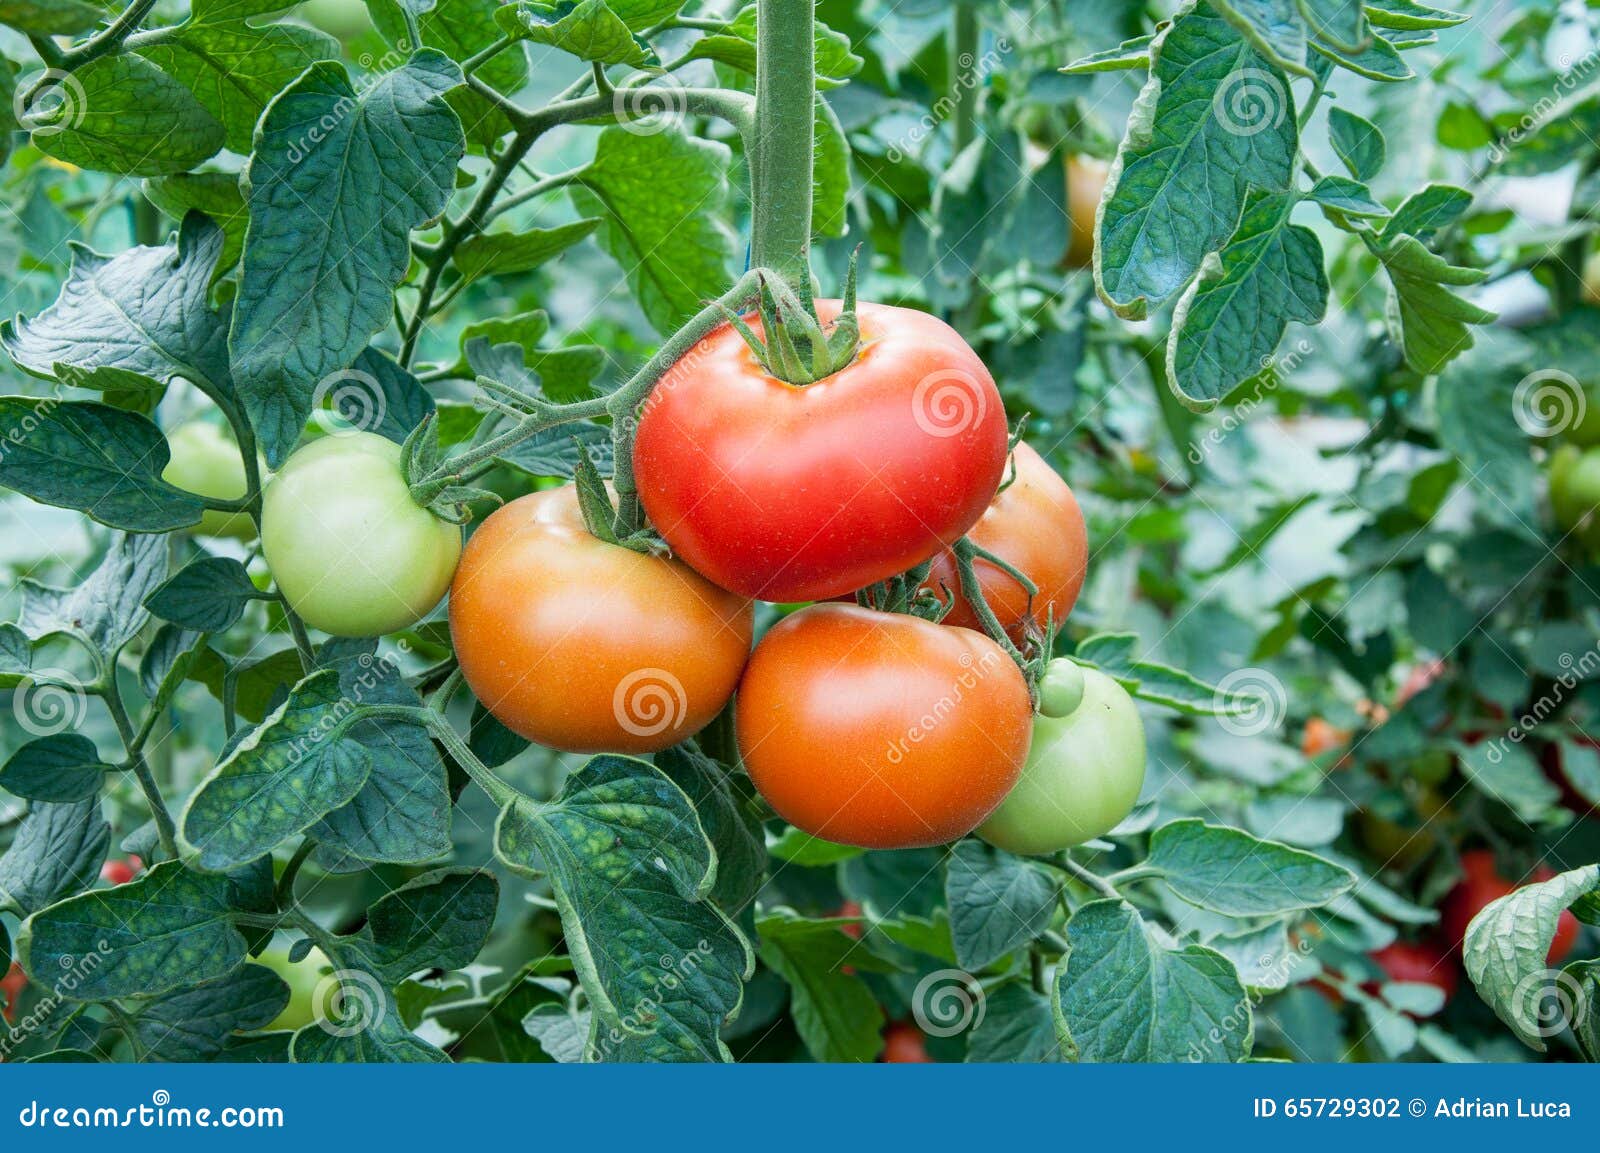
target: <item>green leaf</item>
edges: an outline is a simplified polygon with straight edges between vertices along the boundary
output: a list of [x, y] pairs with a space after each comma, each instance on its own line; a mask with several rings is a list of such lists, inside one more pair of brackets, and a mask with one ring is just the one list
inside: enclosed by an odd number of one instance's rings
[[1334, 175], [1322, 177], [1306, 195], [1309, 200], [1348, 216], [1369, 217], [1386, 217], [1390, 215], [1389, 210], [1372, 196], [1370, 189], [1362, 182]]
[[1392, 339], [1401, 346], [1407, 363], [1418, 373], [1435, 374], [1475, 343], [1469, 326], [1488, 324], [1496, 319], [1495, 314], [1470, 303], [1449, 290], [1478, 284], [1488, 277], [1483, 270], [1451, 265], [1412, 236], [1402, 234], [1379, 250], [1378, 256], [1388, 274], [1391, 288], [1386, 307], [1386, 318]]
[[814, 184], [812, 210], [812, 232], [819, 237], [843, 237], [848, 229], [848, 201], [852, 185], [850, 145], [840, 120], [828, 102], [819, 94], [816, 100], [814, 127]]
[[132, 54], [105, 55], [78, 68], [54, 87], [61, 99], [47, 108], [37, 105], [25, 119], [34, 143], [46, 154], [83, 168], [122, 175], [153, 176], [189, 170], [216, 153], [225, 144], [225, 130], [189, 89], [148, 61]]
[[1562, 740], [1560, 744], [1561, 772], [1576, 793], [1592, 806], [1600, 809], [1600, 751], [1588, 744], [1570, 740]]
[[556, 1062], [575, 1063], [583, 1061], [592, 1025], [592, 1017], [587, 1009], [576, 1009], [564, 1001], [540, 1004], [528, 1012], [522, 1022], [523, 1029], [538, 1042], [541, 1049]]
[[343, 416], [349, 423], [403, 445], [409, 436], [437, 408], [433, 398], [417, 377], [386, 353], [370, 346], [358, 356], [349, 370], [329, 376], [321, 389], [328, 409]]
[[0, 769], [0, 787], [16, 796], [33, 801], [61, 804], [87, 800], [97, 795], [105, 774], [114, 770], [103, 762], [93, 741], [81, 734], [64, 732], [45, 735], [18, 748]]
[[152, 247], [134, 247], [111, 258], [74, 245], [72, 270], [56, 301], [31, 320], [19, 319], [0, 325], [0, 343], [22, 370], [75, 385], [94, 370], [107, 367], [133, 372], [165, 385], [177, 377], [207, 385], [215, 393], [229, 389], [225, 320], [209, 307], [207, 290], [223, 246], [222, 230], [202, 215], [186, 215], [175, 243]]
[[1226, 248], [1205, 258], [1199, 275], [1176, 305], [1167, 350], [1167, 372], [1170, 385], [1185, 403], [1200, 409], [1212, 407], [1239, 384], [1257, 375], [1269, 362], [1289, 323], [1318, 324], [1326, 311], [1328, 288], [1320, 243], [1312, 229], [1289, 223], [1296, 199], [1285, 194], [1266, 194], [1255, 197]]
[[[360, 719], [346, 730], [346, 739], [365, 747], [370, 757], [371, 773], [353, 798], [315, 824], [309, 832], [319, 843], [317, 859], [326, 867], [345, 871], [366, 866], [368, 862], [418, 863], [438, 858], [450, 852], [451, 797], [445, 766], [425, 726], [399, 717]], [[417, 691], [407, 685], [399, 664], [362, 654], [337, 665], [343, 698], [367, 705], [421, 706]]]
[[1351, 51], [1358, 51], [1365, 47], [1370, 35], [1364, 17], [1362, 0], [1297, 0], [1297, 4], [1310, 32], [1333, 46]]
[[1143, 35], [1121, 42], [1117, 47], [1100, 51], [1077, 59], [1059, 69], [1062, 74], [1072, 75], [1148, 68], [1151, 50], [1156, 35], [1152, 33]]
[[1140, 640], [1135, 633], [1102, 633], [1081, 640], [1073, 656], [1074, 660], [1092, 665], [1114, 678], [1136, 697], [1171, 708], [1188, 715], [1250, 715], [1263, 708], [1262, 698], [1208, 684], [1181, 670], [1154, 662], [1137, 659], [1133, 654]]
[[23, 630], [11, 623], [0, 623], [0, 688], [14, 688], [25, 679], [32, 667], [31, 641]]
[[1345, 69], [1372, 80], [1387, 82], [1400, 82], [1414, 78], [1415, 73], [1394, 44], [1383, 37], [1372, 34], [1368, 28], [1368, 43], [1358, 51], [1349, 51], [1319, 40], [1312, 40], [1311, 47], [1317, 52]]
[[970, 1063], [1007, 1062], [1059, 1062], [1062, 1058], [1062, 1046], [1055, 1033], [1051, 998], [1036, 991], [1024, 982], [1010, 981], [989, 992], [984, 1003], [984, 1012], [974, 1023], [968, 1035], [965, 1060]]
[[597, 219], [586, 219], [546, 229], [535, 228], [522, 232], [485, 232], [469, 237], [460, 244], [451, 259], [466, 281], [470, 281], [486, 275], [504, 275], [531, 271], [587, 237], [601, 222]]
[[[1569, 1018], [1573, 1007], [1584, 1005], [1583, 995], [1573, 996], [1577, 982], [1568, 974], [1551, 972], [1546, 959], [1562, 912], [1577, 899], [1600, 888], [1600, 865], [1591, 864], [1563, 873], [1547, 881], [1529, 883], [1483, 907], [1467, 928], [1462, 958], [1468, 975], [1481, 997], [1527, 1046], [1544, 1053], [1547, 1038], [1576, 1023]], [[1545, 1000], [1552, 980], [1556, 985], [1555, 996], [1566, 1011], [1552, 1015], [1540, 1011], [1549, 1007]]]
[[241, 254], [248, 223], [248, 214], [237, 174], [232, 173], [201, 172], [177, 174], [145, 180], [144, 196], [170, 217], [181, 221], [192, 211], [201, 213], [221, 228], [223, 235], [221, 247], [210, 275], [212, 285], [236, 265]]
[[768, 843], [767, 848], [772, 856], [791, 864], [808, 867], [819, 867], [834, 864], [861, 855], [865, 850], [856, 846], [844, 845], [824, 840], [793, 826], [785, 826], [781, 833]]
[[1406, 30], [1449, 28], [1462, 23], [1471, 18], [1466, 14], [1438, 9], [1415, 3], [1410, 0], [1363, 0], [1367, 19], [1371, 24], [1382, 27]]
[[1479, 790], [1510, 808], [1521, 820], [1529, 824], [1544, 823], [1565, 811], [1560, 808], [1561, 791], [1547, 776], [1533, 756], [1523, 746], [1498, 738], [1474, 745], [1456, 744], [1454, 751], [1462, 772]]
[[114, 534], [96, 570], [68, 588], [53, 588], [26, 578], [19, 583], [24, 599], [18, 625], [35, 643], [55, 634], [75, 637], [103, 659], [115, 654], [137, 635], [149, 618], [142, 601], [166, 578], [168, 542], [160, 536]]
[[1057, 1035], [1064, 1052], [1077, 1061], [1116, 1062], [1239, 1061], [1249, 1054], [1253, 1038], [1251, 1004], [1230, 962], [1214, 950], [1193, 944], [1174, 949], [1164, 946], [1131, 906], [1117, 899], [1087, 903], [1074, 913], [1066, 929], [1071, 949], [1057, 972], [1053, 996]]
[[97, 402], [64, 402], [34, 397], [0, 397], [0, 425], [10, 433], [0, 444], [0, 483], [43, 503], [78, 510], [104, 525], [139, 533], [163, 533], [198, 523], [205, 508], [199, 498], [164, 481], [161, 475], [170, 457], [166, 441], [160, 430], [144, 416]]
[[76, 0], [0, 0], [0, 23], [24, 32], [46, 36], [74, 34], [87, 31], [108, 17], [106, 11], [97, 5]]
[[1153, 43], [1151, 75], [1135, 107], [1102, 203], [1094, 266], [1101, 295], [1120, 315], [1137, 320], [1184, 288], [1197, 274], [1206, 255], [1219, 249], [1234, 232], [1250, 189], [1286, 190], [1299, 140], [1287, 77], [1208, 7], [1180, 13]]
[[1152, 833], [1146, 867], [1157, 870], [1173, 893], [1192, 905], [1228, 916], [1272, 916], [1323, 905], [1355, 887], [1355, 878], [1349, 871], [1314, 854], [1271, 841], [1259, 839], [1239, 829], [1207, 824], [1194, 817], [1169, 822]]
[[1306, 28], [1295, 0], [1212, 0], [1212, 6], [1242, 33], [1265, 56], [1279, 66], [1309, 76], [1306, 64], [1307, 37]]
[[277, 973], [263, 965], [245, 964], [223, 977], [154, 999], [138, 1009], [133, 1027], [145, 1060], [161, 1062], [201, 1062], [217, 1060], [234, 1032], [265, 1028], [289, 1005], [290, 988]]
[[969, 837], [957, 843], [948, 857], [945, 885], [952, 938], [958, 962], [964, 970], [976, 972], [1037, 938], [1048, 926], [1054, 912], [1059, 885], [1053, 878], [1032, 863], [995, 849]]
[[[688, 53], [689, 59], [709, 59], [754, 76], [756, 64], [756, 5], [752, 4], [743, 8], [721, 31], [709, 34], [696, 41]], [[864, 60], [852, 52], [849, 38], [818, 22], [815, 31], [815, 54], [817, 87], [819, 91], [840, 86], [861, 69]]]
[[[348, 1032], [343, 1027], [337, 1032], [329, 1032], [315, 1022], [296, 1032], [290, 1047], [291, 1060], [297, 1063], [319, 1064], [332, 1063], [446, 1063], [449, 1059], [441, 1050], [407, 1030], [403, 1024], [398, 1006], [386, 990], [380, 990], [382, 996], [372, 1008], [372, 1019], [359, 1031]], [[362, 985], [354, 995], [371, 995], [373, 991]]]
[[81, 976], [70, 995], [73, 999], [91, 1001], [165, 993], [226, 976], [246, 959], [246, 940], [230, 921], [235, 907], [236, 883], [227, 876], [195, 873], [176, 861], [165, 861], [126, 885], [86, 892], [34, 914], [24, 925], [19, 939], [25, 966], [31, 974], [78, 972]]
[[[63, 804], [34, 802], [17, 828], [9, 848], [0, 859], [0, 907], [9, 907], [23, 917], [52, 905], [66, 895], [88, 887], [96, 880], [109, 844], [110, 828], [102, 815], [98, 796]], [[26, 957], [26, 927], [18, 940]], [[82, 957], [93, 951], [92, 945], [73, 954]], [[29, 968], [30, 974], [46, 971]]]
[[419, 876], [387, 894], [368, 910], [368, 920], [357, 938], [379, 977], [392, 986], [417, 971], [432, 968], [450, 970], [464, 968], [475, 959], [490, 935], [499, 895], [499, 884], [489, 871], [466, 868], [447, 868]]
[[1382, 132], [1370, 121], [1335, 104], [1328, 111], [1328, 123], [1332, 147], [1355, 179], [1365, 182], [1371, 181], [1383, 166], [1386, 153], [1386, 145]]
[[570, 777], [558, 798], [542, 805], [519, 795], [502, 810], [496, 833], [496, 854], [516, 872], [548, 875], [560, 912], [567, 945], [589, 1002], [603, 1024], [592, 1047], [606, 1059], [729, 1060], [718, 1031], [739, 1011], [743, 982], [753, 970], [753, 956], [743, 936], [707, 898], [715, 882], [715, 862], [711, 846], [687, 797], [659, 769], [631, 758], [603, 754]]
[[188, 88], [216, 121], [223, 125], [227, 148], [242, 155], [250, 154], [254, 129], [264, 108], [314, 62], [338, 56], [339, 44], [326, 34], [293, 24], [248, 24], [247, 17], [275, 10], [272, 3], [239, 4], [234, 0], [194, 0], [188, 19], [178, 26], [156, 30], [141, 45], [137, 52]]
[[[270, 465], [279, 465], [299, 438], [319, 382], [350, 365], [392, 316], [392, 293], [407, 274], [411, 232], [444, 211], [464, 149], [460, 122], [441, 97], [461, 82], [459, 67], [436, 51], [426, 49], [357, 93], [341, 65], [315, 63], [267, 108], [259, 128], [256, 149], [246, 173], [250, 219], [230, 340], [233, 373]], [[304, 242], [307, 215], [329, 222], [318, 244]]]
[[306, 829], [353, 798], [371, 775], [372, 759], [367, 747], [345, 736], [352, 705], [342, 694], [337, 672], [323, 669], [297, 684], [287, 699], [225, 756], [200, 783], [181, 817], [184, 840], [195, 849], [197, 866], [212, 872], [230, 869], [264, 856], [285, 838]]
[[1458, 221], [1472, 204], [1473, 194], [1465, 189], [1451, 185], [1431, 184], [1408, 196], [1386, 223], [1380, 237], [1386, 243], [1399, 239], [1402, 234], [1412, 236], [1424, 244], [1431, 243], [1437, 233]]
[[562, 0], [552, 4], [529, 2], [506, 4], [494, 12], [495, 23], [510, 36], [552, 46], [585, 61], [606, 65], [625, 65], [640, 67], [658, 62], [656, 55], [647, 42], [636, 36], [603, 0]]
[[684, 792], [697, 813], [714, 850], [717, 866], [716, 881], [710, 897], [734, 918], [753, 909], [755, 898], [766, 878], [767, 855], [761, 822], [745, 807], [728, 770], [688, 741], [655, 754], [656, 767]]
[[223, 632], [237, 622], [249, 602], [268, 596], [256, 587], [242, 564], [233, 558], [207, 556], [192, 562], [151, 593], [145, 602], [150, 611], [161, 618], [197, 632]]
[[808, 1053], [818, 1062], [871, 1062], [882, 1049], [883, 1013], [870, 989], [858, 977], [844, 970], [863, 953], [860, 944], [829, 922], [809, 921], [784, 909], [757, 920], [761, 960], [784, 980], [791, 990], [789, 1012]]
[[599, 242], [623, 268], [633, 293], [650, 322], [660, 332], [668, 334], [726, 288], [735, 247], [733, 236], [723, 221], [728, 192], [729, 149], [717, 142], [691, 138], [671, 129], [645, 136], [619, 126], [601, 132], [594, 160], [582, 172], [581, 183], [573, 188], [573, 198], [581, 214], [604, 217]]

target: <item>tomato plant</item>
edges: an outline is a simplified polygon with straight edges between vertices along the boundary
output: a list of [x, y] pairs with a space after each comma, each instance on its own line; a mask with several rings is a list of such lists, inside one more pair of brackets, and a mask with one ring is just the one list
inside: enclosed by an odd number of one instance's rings
[[188, 0], [0, 4], [0, 252], [0, 518], [0, 1057], [21, 1061], [189, 1062], [1128, 1061], [1600, 1060], [1600, 647], [1596, 247], [1600, 98], [1588, 81], [1600, 11], [1581, 5], [1126, 0], [1068, 5], [488, 0], [264, 7]]

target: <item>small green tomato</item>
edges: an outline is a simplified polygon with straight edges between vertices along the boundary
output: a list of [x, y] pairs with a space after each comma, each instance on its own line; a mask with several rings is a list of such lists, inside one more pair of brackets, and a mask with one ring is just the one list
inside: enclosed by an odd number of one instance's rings
[[374, 433], [359, 432], [325, 437], [296, 450], [265, 490], [263, 501], [262, 543], [264, 559], [289, 604], [307, 624], [334, 635], [360, 637], [383, 635], [411, 625], [428, 613], [445, 594], [462, 552], [461, 529], [415, 503], [401, 471], [401, 446]]
[[[167, 435], [170, 459], [162, 474], [164, 480], [177, 487], [204, 497], [231, 500], [245, 497], [248, 485], [242, 456], [235, 442], [216, 425], [203, 421], [194, 421], [180, 426]], [[248, 513], [207, 509], [193, 531], [199, 534], [249, 540], [256, 536], [256, 528]]]
[[1124, 819], [1137, 803], [1146, 770], [1146, 743], [1142, 722], [1131, 697], [1116, 681], [1099, 671], [1061, 658], [1050, 662], [1040, 683], [1041, 713], [1034, 720], [1032, 746], [1019, 780], [996, 811], [977, 830], [977, 835], [999, 849], [1032, 856], [1061, 851], [1107, 833]]

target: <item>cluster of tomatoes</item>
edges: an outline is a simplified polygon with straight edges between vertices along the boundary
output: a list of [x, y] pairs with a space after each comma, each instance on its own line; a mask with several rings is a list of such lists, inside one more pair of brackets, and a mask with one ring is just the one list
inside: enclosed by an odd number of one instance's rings
[[[1072, 490], [1030, 446], [1011, 447], [1002, 401], [987, 370], [964, 340], [940, 320], [913, 310], [862, 303], [854, 315], [861, 341], [848, 365], [801, 387], [772, 376], [731, 324], [714, 330], [660, 379], [639, 416], [632, 457], [640, 504], [669, 551], [639, 551], [594, 535], [574, 484], [524, 495], [491, 514], [462, 546], [461, 530], [412, 500], [397, 444], [368, 432], [326, 436], [295, 451], [264, 489], [261, 531], [264, 560], [287, 601], [306, 623], [335, 635], [376, 636], [410, 626], [449, 593], [450, 630], [463, 678], [486, 708], [512, 731], [554, 750], [648, 754], [693, 736], [737, 697], [735, 729], [740, 757], [755, 786], [786, 821], [828, 840], [880, 848], [946, 843], [977, 828], [994, 843], [1021, 852], [1051, 852], [1107, 832], [1134, 806], [1144, 774], [1144, 732], [1128, 692], [1100, 672], [1059, 659], [1044, 667], [1035, 699], [1016, 654], [1068, 615], [1084, 581], [1088, 539]], [[184, 453], [180, 441], [203, 435], [180, 428], [168, 480], [214, 497], [239, 497], [245, 484], [236, 449], [214, 432]], [[969, 575], [991, 613], [991, 637], [963, 589], [953, 544], [964, 536], [977, 548]], [[752, 650], [755, 600], [782, 605], [787, 613]], [[821, 324], [838, 318], [839, 302], [816, 302]], [[892, 605], [857, 591], [901, 587]], [[249, 531], [225, 515], [203, 531]], [[191, 463], [213, 453], [208, 472]]]

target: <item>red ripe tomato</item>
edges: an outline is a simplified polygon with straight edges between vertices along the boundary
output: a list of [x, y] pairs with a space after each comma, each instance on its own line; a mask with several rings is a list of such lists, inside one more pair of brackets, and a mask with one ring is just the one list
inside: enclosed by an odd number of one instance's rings
[[136, 854], [123, 860], [113, 859], [105, 861], [101, 870], [101, 879], [114, 886], [125, 884], [134, 879], [144, 866], [141, 860]]
[[[1019, 442], [1014, 452], [1015, 476], [1011, 483], [998, 494], [968, 535], [974, 543], [1002, 558], [1031, 579], [1039, 591], [1032, 604], [1032, 617], [1042, 627], [1050, 618], [1059, 627], [1072, 610], [1085, 580], [1088, 555], [1088, 540], [1082, 512], [1070, 488], [1031, 446]], [[1020, 640], [1030, 607], [1024, 587], [999, 568], [979, 558], [973, 566], [985, 599], [1013, 640]], [[960, 593], [958, 571], [953, 554], [946, 549], [937, 556], [924, 587], [955, 596], [945, 624], [981, 630], [980, 621]]]
[[[854, 362], [820, 381], [797, 387], [767, 375], [734, 328], [725, 324], [700, 342], [661, 379], [643, 409], [635, 445], [635, 468], [643, 508], [676, 555], [723, 588], [770, 601], [824, 600], [885, 579], [921, 563], [971, 528], [989, 504], [1004, 473], [1008, 436], [1003, 405], [988, 370], [959, 335], [938, 319], [911, 309], [860, 304], [861, 347]], [[839, 301], [818, 301], [818, 315], [825, 324], [838, 316]]]
[[676, 560], [638, 553], [597, 539], [584, 526], [573, 485], [523, 496], [492, 514], [470, 538], [450, 589], [449, 621], [456, 654], [466, 681], [486, 708], [512, 731], [548, 747], [576, 752], [649, 753], [682, 741], [704, 727], [729, 701], [749, 654], [754, 622], [751, 603], [714, 585]]
[[1372, 953], [1371, 958], [1386, 975], [1389, 981], [1432, 985], [1441, 990], [1447, 1002], [1456, 993], [1459, 983], [1459, 974], [1454, 961], [1445, 950], [1433, 945], [1416, 942], [1397, 941]]
[[991, 639], [970, 630], [946, 628], [909, 615], [887, 614], [843, 604], [823, 604], [799, 611], [774, 626], [759, 643], [741, 680], [736, 711], [737, 745], [752, 782], [778, 813], [795, 826], [830, 841], [874, 848], [904, 848], [947, 843], [970, 832], [999, 805], [1019, 777], [1031, 743], [1032, 708], [1024, 678], [1009, 657]]
[[864, 912], [858, 902], [848, 900], [843, 902], [834, 914], [835, 917], [855, 919], [853, 923], [845, 924], [840, 927], [842, 932], [851, 938], [859, 940], [862, 935], [862, 926], [859, 920]]
[[883, 1034], [885, 1045], [882, 1059], [886, 1063], [934, 1063], [926, 1050], [925, 1035], [911, 1022], [890, 1022]]
[[0, 982], [0, 1001], [4, 1002], [3, 1018], [9, 1024], [14, 1024], [17, 1014], [17, 1003], [21, 993], [28, 983], [27, 978], [20, 965], [14, 962]]
[[[1492, 852], [1485, 850], [1473, 850], [1462, 854], [1463, 878], [1446, 898], [1441, 908], [1441, 926], [1452, 949], [1461, 949], [1470, 922], [1487, 905], [1521, 887], [1499, 874]], [[1577, 919], [1568, 911], [1562, 911], [1547, 958], [1548, 965], [1557, 965], [1568, 956], [1575, 945], [1579, 930]], [[1533, 880], [1545, 880], [1552, 874], [1542, 868], [1534, 873]]]

